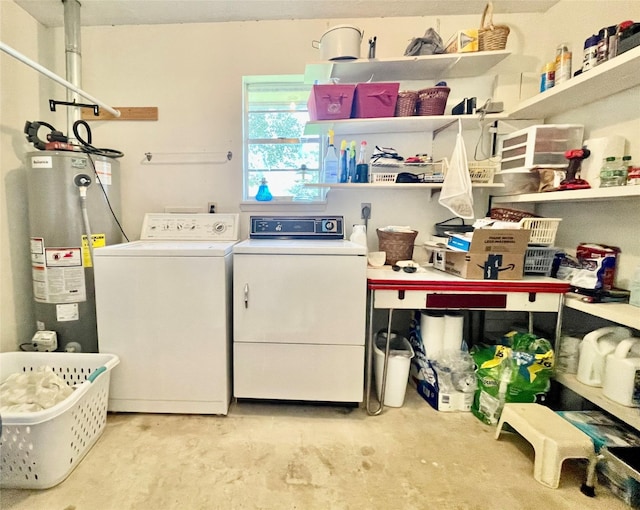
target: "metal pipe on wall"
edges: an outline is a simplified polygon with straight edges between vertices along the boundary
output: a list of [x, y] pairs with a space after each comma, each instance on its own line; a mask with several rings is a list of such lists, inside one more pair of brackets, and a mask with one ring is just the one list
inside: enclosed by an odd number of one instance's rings
[[[80, 3], [76, 0], [62, 0], [64, 8], [65, 55], [66, 59], [66, 77], [69, 82], [78, 87], [82, 87], [82, 71], [81, 66], [82, 62], [81, 45]], [[76, 107], [67, 108], [67, 134], [69, 138], [72, 138], [74, 123], [81, 119], [80, 109]], [[73, 90], [67, 89], [67, 102], [79, 102], [79, 94]]]

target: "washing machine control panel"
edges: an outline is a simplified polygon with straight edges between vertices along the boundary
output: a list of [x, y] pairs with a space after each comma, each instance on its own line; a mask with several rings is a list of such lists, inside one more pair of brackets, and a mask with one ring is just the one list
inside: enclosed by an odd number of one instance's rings
[[238, 234], [239, 214], [206, 214], [156, 213], [147, 213], [144, 220], [140, 240], [219, 241], [233, 241], [238, 240]]
[[252, 216], [250, 227], [250, 239], [344, 239], [343, 216], [320, 217], [316, 216], [278, 216], [272, 217], [256, 216]]

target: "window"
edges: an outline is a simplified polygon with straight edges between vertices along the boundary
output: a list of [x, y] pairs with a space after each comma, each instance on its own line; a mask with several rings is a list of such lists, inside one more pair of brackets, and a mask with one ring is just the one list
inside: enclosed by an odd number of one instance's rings
[[248, 201], [254, 200], [262, 179], [266, 179], [274, 200], [318, 201], [324, 198], [323, 190], [304, 186], [305, 183], [320, 183], [321, 153], [321, 138], [317, 135], [304, 136], [305, 123], [309, 120], [307, 104], [311, 86], [304, 83], [303, 76], [267, 76], [243, 77], [244, 95], [244, 173], [243, 200]]

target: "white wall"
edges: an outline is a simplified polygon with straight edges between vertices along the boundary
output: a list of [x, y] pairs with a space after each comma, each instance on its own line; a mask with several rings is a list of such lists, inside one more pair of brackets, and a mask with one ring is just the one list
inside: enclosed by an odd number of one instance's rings
[[[365, 19], [280, 21], [176, 25], [86, 27], [82, 29], [83, 89], [114, 106], [158, 106], [159, 121], [126, 121], [92, 122], [94, 145], [122, 150], [126, 156], [121, 160], [123, 224], [131, 240], [137, 238], [144, 213], [162, 211], [165, 206], [205, 206], [208, 201], [217, 201], [220, 212], [240, 212], [242, 179], [242, 76], [264, 74], [302, 74], [306, 63], [319, 60], [319, 54], [310, 44], [331, 26], [344, 23], [355, 24], [365, 30], [363, 52], [369, 36], [377, 35], [377, 57], [401, 56], [413, 36], [421, 36], [429, 26], [437, 27], [445, 39], [458, 28], [478, 26], [481, 13], [476, 16]], [[27, 246], [19, 240], [27, 237], [24, 172], [19, 163], [27, 148], [20, 135], [25, 120], [43, 119], [65, 130], [67, 114], [46, 112], [49, 97], [65, 98], [61, 86], [40, 81], [34, 73], [3, 54], [1, 58], [3, 111], [10, 99], [18, 104], [2, 117], [3, 190], [8, 210], [2, 221], [2, 311], [3, 321], [0, 350], [11, 350], [31, 335], [30, 281]], [[494, 21], [512, 26], [507, 48], [514, 53], [494, 70], [505, 78], [505, 97], [519, 94], [513, 85], [524, 71], [536, 76], [543, 62], [552, 56], [557, 42], [570, 41], [576, 55], [586, 37], [603, 26], [625, 19], [640, 18], [640, 2], [609, 2], [604, 14], [601, 1], [563, 1], [545, 14], [494, 15]], [[347, 225], [359, 223], [360, 202], [373, 203], [369, 234], [370, 248], [378, 247], [374, 227], [390, 224], [407, 224], [421, 231], [417, 241], [425, 240], [433, 229], [433, 224], [451, 216], [427, 190], [392, 191], [386, 190], [331, 190], [325, 212], [345, 215]], [[2, 1], [2, 40], [64, 76], [64, 40], [63, 29], [43, 29], [11, 1]], [[231, 150], [234, 156], [231, 162], [219, 165], [141, 165], [145, 152], [190, 152]], [[424, 147], [431, 146], [431, 134], [425, 133], [414, 136], [379, 138], [379, 143], [390, 143], [405, 154], [425, 152]], [[632, 154], [640, 155], [640, 137], [637, 116], [618, 128], [626, 132]], [[436, 157], [451, 155], [455, 130], [448, 130], [437, 137], [432, 147]], [[475, 191], [476, 215], [485, 215], [487, 192]], [[478, 131], [465, 134], [468, 153], [472, 153]], [[596, 119], [586, 118], [584, 122], [599, 130]], [[284, 214], [288, 210], [270, 208], [269, 213]], [[10, 176], [20, 184], [7, 185]]]

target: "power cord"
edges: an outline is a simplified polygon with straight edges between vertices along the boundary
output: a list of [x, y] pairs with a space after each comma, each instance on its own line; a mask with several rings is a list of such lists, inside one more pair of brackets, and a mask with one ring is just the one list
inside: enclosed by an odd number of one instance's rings
[[[123, 152], [114, 149], [104, 148], [99, 148], [95, 147], [91, 144], [92, 140], [92, 134], [88, 123], [83, 120], [79, 120], [73, 123], [73, 132], [80, 145], [81, 151], [91, 154], [100, 155], [113, 158], [119, 158], [124, 156]], [[87, 140], [83, 139], [80, 135], [78, 127], [83, 126], [86, 132]]]

